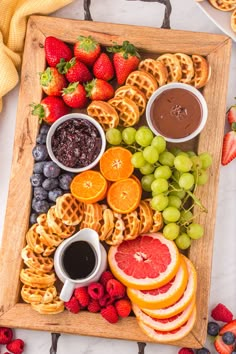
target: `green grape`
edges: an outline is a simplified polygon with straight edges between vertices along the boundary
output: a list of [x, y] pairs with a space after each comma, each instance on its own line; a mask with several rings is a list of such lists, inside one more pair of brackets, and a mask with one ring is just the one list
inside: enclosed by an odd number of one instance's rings
[[191, 243], [191, 239], [190, 238], [186, 233], [183, 233], [179, 235], [175, 240], [175, 242], [178, 248], [182, 250], [184, 250], [190, 247]]
[[164, 237], [170, 240], [173, 240], [177, 238], [179, 234], [180, 230], [179, 224], [178, 226], [176, 223], [170, 223], [166, 225], [165, 225], [163, 229], [163, 233]]
[[177, 208], [173, 207], [168, 207], [164, 209], [163, 214], [163, 218], [168, 222], [177, 222], [179, 220], [180, 216], [180, 212]]
[[146, 164], [139, 169], [141, 173], [141, 174], [145, 175], [152, 174], [154, 172], [155, 168], [156, 167], [151, 164], [147, 162], [144, 163]]
[[182, 174], [183, 173], [177, 170], [174, 170], [173, 174], [172, 172], [174, 179], [175, 177], [175, 180], [179, 181], [179, 179]]
[[160, 178], [169, 179], [171, 177], [172, 173], [172, 172], [169, 166], [160, 166], [156, 168], [154, 174], [155, 178]]
[[196, 154], [194, 151], [193, 151], [187, 151], [187, 153], [190, 158], [197, 155]]
[[121, 130], [119, 130], [115, 128], [109, 128], [106, 132], [106, 139], [109, 144], [114, 145], [120, 145], [122, 141], [122, 135], [120, 131]]
[[151, 143], [153, 139], [153, 134], [151, 130], [147, 127], [143, 126], [138, 129], [135, 135], [135, 139], [138, 144], [143, 147], [149, 146]]
[[161, 193], [153, 197], [150, 202], [151, 207], [155, 210], [160, 211], [164, 210], [167, 206], [168, 204], [168, 197]]
[[194, 172], [193, 174], [194, 176], [195, 184], [199, 185], [203, 185], [207, 183], [209, 176], [209, 172], [207, 170], [201, 169], [199, 170]]
[[202, 168], [205, 169], [209, 168], [212, 164], [213, 158], [212, 160], [212, 156], [208, 153], [206, 152], [202, 152], [204, 153], [199, 154], [199, 158], [201, 159], [202, 163]]
[[155, 179], [153, 174], [147, 174], [149, 175], [144, 175], [141, 179], [141, 184], [144, 191], [151, 192], [151, 185], [154, 180]]
[[156, 148], [152, 146], [148, 146], [144, 148], [143, 153], [144, 158], [148, 163], [153, 164], [158, 161], [159, 155], [159, 154]]
[[166, 143], [165, 139], [161, 136], [155, 136], [152, 141], [151, 144], [151, 146], [154, 146], [157, 150], [159, 154], [165, 151], [166, 147]]
[[178, 182], [180, 187], [184, 189], [185, 190], [189, 190], [193, 187], [194, 183], [194, 176], [190, 173], [183, 173], [180, 177]]
[[162, 165], [166, 165], [170, 167], [171, 167], [175, 164], [174, 163], [175, 156], [171, 153], [167, 151], [162, 152], [159, 156], [159, 161]]
[[198, 239], [202, 237], [204, 233], [204, 229], [203, 228], [200, 224], [196, 223], [191, 223], [187, 228], [187, 232], [188, 236], [192, 239]]
[[170, 195], [169, 197], [168, 195], [168, 206], [172, 206], [177, 208], [178, 209], [180, 208], [182, 203], [181, 199], [177, 196]]
[[136, 129], [132, 127], [129, 127], [125, 128], [122, 132], [122, 138], [125, 143], [129, 145], [133, 144], [135, 141]]
[[193, 156], [192, 158], [191, 156], [191, 160], [193, 164], [192, 166], [192, 170], [194, 171], [198, 169], [201, 169], [202, 167], [202, 163], [201, 159], [197, 156]]
[[187, 172], [191, 170], [193, 163], [189, 157], [184, 155], [177, 155], [174, 160], [174, 165], [177, 170], [181, 172]]
[[193, 215], [191, 211], [187, 211], [183, 210], [182, 209], [181, 214], [179, 221], [180, 225], [187, 224], [185, 223], [190, 223], [192, 221], [193, 217]]
[[183, 189], [179, 187], [178, 183], [174, 182], [172, 182], [171, 184], [170, 193], [169, 191], [169, 196], [176, 196], [180, 198], [181, 200], [185, 197], [186, 193]]
[[176, 155], [182, 151], [179, 149], [179, 148], [175, 147], [174, 147], [169, 150], [174, 156], [178, 156]]
[[169, 185], [166, 179], [162, 178], [158, 178], [154, 180], [151, 185], [151, 190], [156, 193], [162, 193], [167, 191], [169, 186]]
[[133, 154], [131, 158], [131, 162], [132, 164], [135, 168], [139, 168], [143, 167], [146, 163], [145, 158], [144, 160], [143, 152], [137, 152]]
[[187, 152], [181, 151], [179, 152], [178, 152], [176, 156], [182, 156], [189, 157]]

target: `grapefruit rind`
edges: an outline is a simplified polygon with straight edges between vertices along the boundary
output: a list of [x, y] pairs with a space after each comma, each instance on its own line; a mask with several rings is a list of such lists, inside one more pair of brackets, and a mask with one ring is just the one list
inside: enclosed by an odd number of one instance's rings
[[164, 308], [170, 306], [178, 301], [183, 294], [186, 288], [188, 281], [188, 272], [186, 263], [181, 254], [181, 259], [179, 269], [175, 277], [171, 280], [172, 284], [171, 284], [169, 289], [165, 292], [160, 291], [158, 294], [144, 293], [143, 291], [131, 288], [127, 288], [127, 294], [131, 301], [140, 307], [143, 307], [149, 309], [159, 309]]
[[175, 333], [171, 332], [158, 331], [148, 326], [143, 322], [139, 320], [138, 319], [138, 324], [145, 334], [153, 340], [153, 341], [161, 343], [167, 343], [176, 341], [181, 339], [190, 333], [195, 323], [196, 319], [196, 307], [195, 307], [190, 317], [186, 323], [177, 329], [173, 330], [174, 332]]
[[[175, 276], [179, 268], [180, 262], [180, 254], [177, 247], [173, 241], [168, 240], [160, 233], [154, 233], [150, 234], [144, 234], [140, 236], [134, 240], [128, 241], [124, 241], [132, 251], [132, 243], [135, 241], [133, 249], [137, 244], [139, 237], [148, 237], [153, 238], [160, 241], [160, 243], [165, 245], [168, 249], [170, 253], [171, 257], [171, 263], [168, 264], [165, 270], [158, 277], [154, 278], [140, 278], [138, 279], [126, 274], [119, 266], [116, 260], [116, 256], [119, 251], [119, 247], [123, 244], [116, 246], [111, 246], [108, 252], [108, 262], [112, 272], [116, 278], [122, 282], [126, 286], [134, 289], [143, 290], [151, 290], [166, 284]], [[137, 249], [137, 246], [135, 249], [135, 255], [133, 255], [133, 259], [137, 253], [141, 253], [143, 249]], [[143, 263], [145, 267], [148, 263], [146, 259]], [[155, 250], [151, 249], [152, 253]], [[150, 268], [150, 262], [149, 265]]]

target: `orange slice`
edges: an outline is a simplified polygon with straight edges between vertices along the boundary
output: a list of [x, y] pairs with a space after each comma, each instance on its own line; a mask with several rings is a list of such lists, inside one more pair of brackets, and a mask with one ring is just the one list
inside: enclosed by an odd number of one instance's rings
[[116, 181], [130, 177], [134, 170], [134, 168], [131, 162], [132, 153], [128, 150], [124, 148], [117, 146], [119, 147], [112, 147], [110, 148], [105, 152], [100, 160], [100, 170], [103, 175], [107, 180], [112, 181]]
[[91, 170], [87, 170], [75, 176], [72, 181], [70, 187], [72, 195], [77, 199], [82, 202], [87, 203], [94, 203], [104, 199], [106, 195], [107, 187], [107, 182], [100, 172]]
[[181, 254], [181, 260], [179, 269], [175, 277], [171, 281], [164, 285], [158, 288], [151, 290], [140, 290], [129, 288], [127, 288], [127, 294], [131, 301], [136, 304], [140, 307], [151, 309], [159, 309], [167, 307], [175, 303], [183, 294], [186, 288], [188, 280], [188, 272], [186, 264]]
[[181, 339], [190, 333], [195, 323], [196, 317], [196, 307], [195, 307], [190, 317], [186, 323], [179, 327], [173, 330], [164, 332], [165, 331], [159, 331], [154, 329], [149, 326], [148, 326], [142, 321], [138, 320], [138, 324], [145, 334], [146, 334], [153, 340], [160, 343], [164, 343], [176, 341]]
[[141, 200], [142, 190], [138, 182], [131, 178], [126, 178], [113, 183], [110, 187], [107, 194], [107, 202], [111, 209], [116, 212], [123, 214], [127, 214], [135, 210], [138, 206]]
[[137, 305], [133, 304], [132, 303], [132, 308], [135, 315], [137, 319], [141, 321], [148, 326], [156, 330], [165, 332], [175, 330], [175, 329], [180, 327], [186, 323], [190, 317], [195, 307], [195, 303], [193, 302], [188, 305], [188, 306], [184, 311], [176, 315], [166, 319], [159, 319], [153, 318], [145, 314]]
[[135, 180], [140, 186], [141, 189], [142, 187], [140, 179], [135, 175], [133, 174], [129, 177]]
[[142, 308], [142, 311], [152, 317], [162, 319], [171, 317], [176, 315], [183, 311], [190, 303], [190, 302], [195, 301], [195, 298], [197, 286], [197, 274], [195, 268], [192, 263], [187, 257], [183, 256], [182, 256], [184, 259], [187, 265], [188, 273], [188, 283], [183, 295], [181, 297], [177, 302], [170, 306], [165, 308], [159, 309], [152, 309]]
[[128, 287], [131, 287], [135, 289], [147, 290], [154, 289], [168, 283], [175, 275], [179, 269], [180, 259], [180, 254], [174, 242], [166, 239], [161, 233], [154, 233], [140, 235], [136, 239], [123, 242], [119, 245], [110, 247], [108, 254], [108, 260], [111, 270], [115, 277]]

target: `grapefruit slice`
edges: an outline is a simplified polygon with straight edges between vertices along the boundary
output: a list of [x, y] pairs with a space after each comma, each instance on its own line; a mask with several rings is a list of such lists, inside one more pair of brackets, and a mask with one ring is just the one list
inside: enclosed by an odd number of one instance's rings
[[188, 306], [190, 302], [195, 301], [195, 297], [197, 286], [197, 274], [194, 266], [190, 260], [186, 257], [182, 256], [184, 259], [186, 263], [188, 271], [188, 281], [187, 286], [184, 292], [184, 293], [178, 301], [172, 305], [168, 307], [160, 309], [156, 309], [152, 310], [153, 309], [142, 308], [142, 311], [152, 317], [162, 319], [171, 317], [176, 315], [181, 312]]
[[148, 326], [156, 330], [165, 332], [174, 330], [175, 329], [180, 327], [186, 323], [190, 317], [195, 307], [195, 302], [191, 302], [184, 311], [176, 315], [166, 319], [159, 319], [153, 318], [145, 314], [137, 305], [133, 304], [132, 303], [132, 308], [135, 315], [137, 319], [141, 321]]
[[149, 290], [154, 289], [168, 283], [176, 274], [179, 268], [180, 260], [180, 254], [174, 242], [166, 239], [161, 233], [153, 233], [140, 235], [136, 239], [123, 242], [119, 245], [110, 247], [108, 254], [108, 260], [111, 270], [115, 277], [128, 287], [143, 290]]
[[152, 328], [148, 326], [143, 322], [139, 320], [138, 319], [138, 324], [145, 334], [146, 334], [153, 340], [160, 343], [166, 343], [176, 341], [181, 339], [187, 335], [192, 329], [194, 325], [196, 318], [196, 306], [193, 310], [191, 315], [186, 323], [179, 327], [173, 330], [164, 332], [165, 331], [159, 331]]
[[131, 301], [136, 304], [140, 307], [151, 309], [159, 309], [167, 307], [173, 304], [178, 301], [183, 294], [186, 288], [188, 280], [188, 272], [186, 263], [181, 254], [181, 260], [180, 264], [179, 269], [175, 277], [166, 284], [158, 288], [151, 290], [140, 290], [129, 288], [127, 288], [127, 294]]

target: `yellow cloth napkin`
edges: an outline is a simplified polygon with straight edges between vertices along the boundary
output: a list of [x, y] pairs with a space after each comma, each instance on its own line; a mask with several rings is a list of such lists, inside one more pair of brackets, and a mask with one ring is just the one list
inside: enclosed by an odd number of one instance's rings
[[28, 16], [32, 14], [43, 14], [45, 15], [51, 13], [64, 6], [72, 2], [74, 0], [1, 0], [0, 3], [1, 12], [0, 19], [0, 113], [2, 109], [2, 97], [12, 89], [13, 89], [19, 80], [18, 71], [20, 67], [25, 35]]

